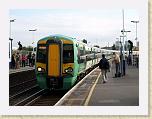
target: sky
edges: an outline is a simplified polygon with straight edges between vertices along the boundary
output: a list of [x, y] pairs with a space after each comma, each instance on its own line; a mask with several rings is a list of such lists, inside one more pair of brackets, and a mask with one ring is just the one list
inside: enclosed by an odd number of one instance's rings
[[[37, 41], [42, 38], [51, 35], [56, 34], [60, 34], [68, 36], [73, 37], [80, 41], [84, 39], [88, 41], [90, 45], [97, 45], [97, 44], [102, 47], [107, 46], [111, 46], [122, 34], [120, 31], [123, 29], [123, 24], [122, 9], [68, 9], [13, 9], [9, 10], [9, 18], [10, 20], [15, 19], [15, 22], [11, 22], [10, 27], [10, 37], [13, 38], [13, 47], [18, 47], [17, 42], [20, 41], [23, 46], [36, 46]], [[135, 37], [135, 24], [130, 21], [135, 20], [139, 20], [139, 16], [138, 11], [130, 9], [124, 9], [124, 22], [125, 30], [128, 31], [128, 30], [132, 32], [128, 33], [127, 34], [127, 39], [134, 41]], [[38, 29], [34, 32], [28, 30]]]

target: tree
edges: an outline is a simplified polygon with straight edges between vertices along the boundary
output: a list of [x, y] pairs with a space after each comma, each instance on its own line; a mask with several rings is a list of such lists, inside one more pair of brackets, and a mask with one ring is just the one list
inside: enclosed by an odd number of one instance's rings
[[24, 46], [23, 45], [22, 50], [26, 50], [28, 49]]
[[94, 47], [101, 48], [97, 45], [94, 45]]
[[116, 50], [116, 48], [115, 44], [113, 44], [112, 49], [112, 50]]
[[28, 46], [27, 49], [29, 51], [33, 51], [33, 47], [32, 46]]
[[87, 44], [87, 40], [83, 39], [82, 42]]

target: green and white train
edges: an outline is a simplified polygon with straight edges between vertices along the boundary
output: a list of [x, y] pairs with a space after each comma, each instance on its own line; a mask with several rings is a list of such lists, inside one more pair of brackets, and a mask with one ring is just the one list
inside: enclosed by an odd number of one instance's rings
[[58, 89], [62, 89], [64, 90], [69, 89], [79, 80], [81, 76], [86, 74], [89, 70], [97, 66], [103, 52], [107, 55], [111, 55], [113, 53], [111, 52], [94, 47], [91, 47], [84, 43], [80, 42], [79, 42], [74, 38], [69, 37], [61, 35], [52, 35], [47, 37], [46, 37], [39, 40], [37, 44], [36, 63], [36, 76], [38, 84], [42, 89], [52, 89], [50, 88]]

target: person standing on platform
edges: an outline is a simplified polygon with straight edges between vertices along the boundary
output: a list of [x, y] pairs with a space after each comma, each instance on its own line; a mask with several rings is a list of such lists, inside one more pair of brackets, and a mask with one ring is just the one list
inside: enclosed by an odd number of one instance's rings
[[120, 77], [120, 58], [118, 54], [116, 53], [114, 53], [114, 57], [112, 58], [114, 58], [113, 61], [115, 64], [116, 70], [115, 77]]
[[17, 52], [16, 57], [16, 69], [19, 69], [20, 67], [20, 57], [19, 52]]
[[32, 56], [30, 51], [28, 57], [29, 66], [32, 67]]
[[22, 67], [25, 67], [26, 56], [24, 55], [22, 55]]
[[128, 61], [128, 66], [131, 65], [132, 65], [132, 58], [130, 54], [129, 54], [127, 59]]
[[35, 64], [35, 54], [33, 52], [32, 57], [32, 66], [36, 65]]
[[11, 59], [11, 68], [14, 69], [15, 69], [15, 54], [13, 52]]
[[100, 61], [98, 65], [101, 70], [102, 76], [102, 82], [105, 83], [107, 82], [107, 72], [109, 69], [110, 68], [108, 60], [106, 59], [104, 54], [102, 54], [102, 59]]
[[129, 55], [133, 54], [132, 53], [133, 46], [133, 42], [129, 40], [128, 39], [129, 46], [128, 44], [129, 50]]

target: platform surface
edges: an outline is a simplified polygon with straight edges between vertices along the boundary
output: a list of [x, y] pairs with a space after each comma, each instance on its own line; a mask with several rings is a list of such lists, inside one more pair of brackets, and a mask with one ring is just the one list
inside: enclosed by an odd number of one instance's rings
[[114, 70], [113, 71], [113, 72], [108, 73], [108, 79], [107, 83], [102, 84], [101, 79], [101, 77], [100, 77], [98, 82], [95, 87], [88, 104], [90, 106], [138, 106], [139, 104], [139, 72], [138, 68], [132, 66], [128, 66], [130, 67], [127, 67], [127, 71], [125, 76], [118, 78], [113, 78]]
[[18, 69], [9, 69], [9, 74], [21, 72], [30, 70], [34, 70], [36, 68], [34, 67], [24, 66], [26, 67], [21, 67]]
[[91, 73], [89, 77], [84, 80], [78, 87], [73, 89], [75, 90], [70, 91], [70, 93], [61, 99], [55, 106], [138, 106], [139, 104], [139, 69], [134, 66], [127, 66], [126, 73], [126, 75], [122, 77], [116, 78], [114, 78], [115, 70], [114, 66], [111, 71], [107, 73], [108, 77], [108, 81], [107, 82], [103, 84], [101, 80], [100, 69], [98, 68], [94, 70], [95, 71]]

